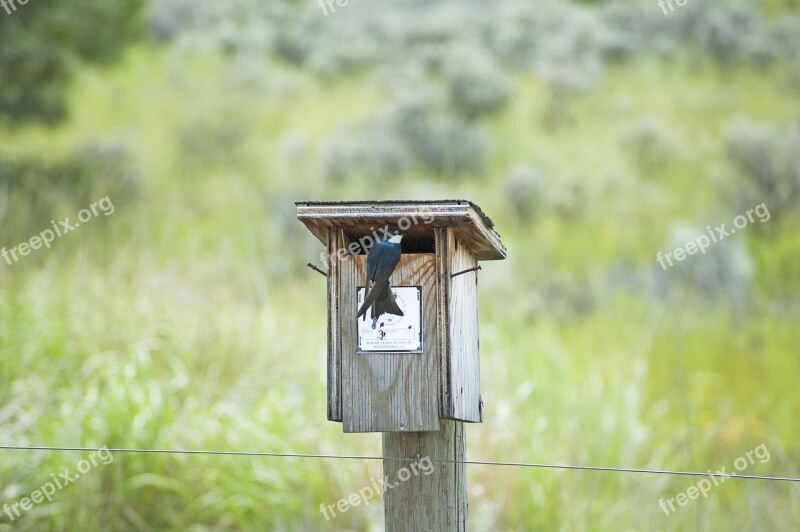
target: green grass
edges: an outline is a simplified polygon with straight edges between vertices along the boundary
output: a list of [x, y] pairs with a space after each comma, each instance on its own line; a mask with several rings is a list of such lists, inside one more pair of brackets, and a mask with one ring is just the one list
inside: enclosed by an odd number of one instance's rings
[[[321, 142], [338, 128], [371, 117], [387, 100], [367, 77], [327, 86], [285, 66], [272, 64], [263, 94], [238, 94], [225, 90], [226, 65], [219, 59], [193, 56], [180, 63], [148, 48], [136, 48], [112, 71], [82, 71], [71, 95], [72, 119], [55, 130], [36, 127], [0, 132], [4, 152], [37, 154], [55, 160], [93, 138], [121, 138], [140, 156], [146, 178], [143, 198], [56, 242], [53, 248], [0, 270], [0, 418], [4, 443], [19, 444], [379, 454], [379, 435], [345, 435], [325, 418], [325, 282], [303, 266], [321, 250], [293, 217], [294, 199], [468, 196], [492, 215], [511, 253], [507, 262], [484, 264], [481, 287], [482, 383], [486, 423], [468, 426], [468, 456], [474, 459], [715, 471], [763, 442], [772, 459], [746, 473], [799, 476], [797, 306], [790, 295], [797, 292], [798, 219], [783, 220], [778, 235], [741, 234], [756, 264], [754, 305], [742, 317], [722, 305], [701, 306], [681, 295], [653, 304], [640, 294], [606, 287], [592, 306], [564, 319], [532, 292], [555, 271], [577, 278], [577, 292], [590, 292], [604, 269], [623, 263], [651, 267], [674, 222], [719, 223], [720, 200], [708, 174], [730, 175], [721, 135], [734, 115], [784, 122], [800, 115], [800, 105], [780, 65], [765, 71], [741, 68], [723, 73], [704, 63], [688, 68], [649, 59], [614, 68], [597, 89], [568, 101], [568, 121], [553, 129], [543, 119], [550, 101], [547, 87], [538, 79], [520, 76], [510, 108], [485, 122], [493, 144], [486, 176], [445, 186], [417, 173], [377, 191], [361, 180], [339, 188], [324, 181], [313, 157]], [[80, 529], [193, 530], [261, 529], [375, 529], [383, 521], [380, 504], [355, 509], [326, 524], [318, 506], [335, 501], [381, 475], [379, 463], [268, 458], [179, 456], [117, 453], [112, 464], [100, 466], [12, 525], [0, 518], [0, 530]], [[692, 478], [469, 466], [470, 518], [474, 530], [740, 529], [792, 529], [800, 521], [799, 488], [791, 484], [731, 480], [667, 518], [656, 504], [694, 484]], [[587, 187], [589, 201], [573, 214], [546, 213], [535, 224], [521, 226], [506, 206], [502, 178], [519, 161], [552, 166], [555, 179], [574, 177]], [[0, 452], [0, 502], [18, 500], [85, 456], [80, 453]], [[644, 170], [620, 138], [640, 116], [657, 117], [676, 141], [667, 163]], [[288, 132], [305, 139], [295, 160], [280, 145]], [[215, 144], [231, 128], [241, 136], [222, 148]], [[180, 131], [198, 132], [196, 143], [181, 147]]]

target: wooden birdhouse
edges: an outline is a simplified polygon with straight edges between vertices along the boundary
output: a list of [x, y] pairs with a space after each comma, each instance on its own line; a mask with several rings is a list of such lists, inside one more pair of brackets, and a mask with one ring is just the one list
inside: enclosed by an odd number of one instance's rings
[[[465, 200], [397, 201], [297, 202], [297, 217], [325, 247], [323, 259], [327, 267], [328, 332], [328, 419], [343, 423], [344, 432], [438, 431], [442, 419], [470, 422], [482, 422], [478, 322], [478, 261], [506, 258], [506, 250], [491, 221], [476, 204]], [[397, 229], [403, 234], [401, 258], [391, 277], [391, 289], [403, 316], [384, 314], [376, 319], [355, 317], [366, 292], [366, 267], [368, 252], [374, 242], [390, 229]]]

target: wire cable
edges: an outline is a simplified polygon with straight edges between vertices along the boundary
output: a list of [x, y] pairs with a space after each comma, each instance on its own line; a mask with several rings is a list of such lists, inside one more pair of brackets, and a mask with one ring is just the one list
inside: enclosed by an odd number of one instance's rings
[[[246, 456], [291, 458], [370, 460], [403, 461], [416, 462], [420, 458], [398, 458], [355, 455], [346, 455], [282, 453], [251, 451], [199, 450], [119, 448], [67, 447], [53, 446], [18, 446], [0, 445], [0, 450], [63, 451], [107, 451], [113, 453], [153, 453], [170, 454]], [[452, 460], [430, 459], [433, 463], [443, 463], [513, 467], [592, 471], [650, 474], [715, 477], [773, 481], [800, 482], [800, 478], [777, 476], [749, 475], [730, 473], [687, 471], [658, 469], [622, 468], [603, 466], [593, 466], [550, 464], [498, 461], [468, 460]]]

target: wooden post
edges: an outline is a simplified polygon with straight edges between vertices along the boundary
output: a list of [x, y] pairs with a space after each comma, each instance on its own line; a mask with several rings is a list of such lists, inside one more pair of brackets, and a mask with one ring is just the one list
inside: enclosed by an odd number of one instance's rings
[[[394, 486], [384, 492], [385, 526], [386, 531], [467, 531], [467, 489], [466, 464], [451, 462], [466, 460], [465, 423], [460, 421], [442, 420], [440, 431], [416, 432], [393, 432], [383, 433], [383, 467], [385, 479]], [[423, 465], [428, 466], [427, 457], [432, 467], [423, 472], [419, 465], [405, 460], [392, 460], [387, 458], [406, 458], [419, 461], [423, 459]], [[436, 460], [448, 461], [442, 463]]]

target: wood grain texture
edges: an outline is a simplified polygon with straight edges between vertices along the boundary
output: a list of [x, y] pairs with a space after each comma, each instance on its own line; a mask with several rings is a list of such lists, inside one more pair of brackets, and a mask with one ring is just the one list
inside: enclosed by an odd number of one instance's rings
[[[329, 264], [327, 282], [328, 313], [327, 390], [327, 420], [342, 422], [341, 368], [342, 364], [341, 354], [340, 303], [340, 289], [341, 285], [340, 278], [341, 265], [339, 260], [331, 260]], [[329, 257], [334, 257], [338, 250], [347, 245], [345, 233], [341, 230], [336, 228], [328, 229], [327, 250]]]
[[344, 432], [426, 431], [439, 429], [439, 413], [437, 380], [436, 305], [436, 291], [435, 258], [433, 254], [408, 254], [402, 256], [391, 278], [392, 285], [418, 285], [422, 287], [423, 307], [423, 353], [357, 353], [356, 288], [365, 284], [366, 255], [349, 256], [340, 262], [341, 266], [340, 320], [342, 359], [342, 405]]
[[[390, 532], [399, 531], [467, 531], [467, 486], [466, 465], [462, 463], [439, 463], [434, 460], [455, 461], [464, 461], [466, 457], [465, 427], [463, 422], [443, 420], [439, 431], [415, 433], [388, 433], [383, 435], [383, 458], [406, 458], [422, 460], [429, 456], [434, 473], [415, 475], [409, 461], [383, 460], [384, 473], [394, 487], [384, 492], [385, 529]], [[408, 470], [399, 478], [400, 469]], [[417, 465], [417, 472], [422, 469]], [[398, 480], [408, 477], [405, 481]], [[428, 465], [426, 460], [423, 465]]]
[[386, 225], [395, 226], [405, 217], [412, 225], [403, 232], [415, 236], [426, 234], [433, 238], [432, 232], [435, 227], [453, 227], [462, 243], [467, 246], [479, 260], [497, 260], [506, 258], [507, 251], [498, 234], [493, 228], [493, 223], [478, 206], [466, 200], [443, 200], [439, 201], [314, 202], [297, 202], [297, 216], [321, 242], [326, 243], [327, 232], [330, 227], [341, 227], [354, 241], [365, 235], [369, 235], [375, 229]]
[[480, 363], [479, 356], [477, 272], [471, 272], [453, 278], [452, 274], [477, 266], [477, 260], [470, 250], [460, 242], [456, 232], [451, 228], [436, 229], [437, 281], [438, 302], [437, 317], [439, 333], [438, 342], [440, 353], [440, 418], [473, 422], [482, 422], [482, 413], [480, 391]]
[[[448, 304], [449, 308], [450, 386], [450, 393], [452, 409], [450, 418], [472, 422], [482, 422], [480, 387], [480, 368], [478, 318], [478, 272], [474, 271], [448, 279], [450, 284]], [[448, 228], [448, 244], [451, 274], [477, 266], [478, 261], [465, 245], [460, 242], [455, 232]]]
[[439, 377], [438, 382], [440, 401], [440, 418], [445, 419], [452, 418], [454, 410], [451, 396], [450, 373], [450, 307], [448, 303], [450, 298], [450, 270], [448, 229], [443, 227], [435, 229], [436, 264], [437, 270], [437, 341], [439, 360]]

